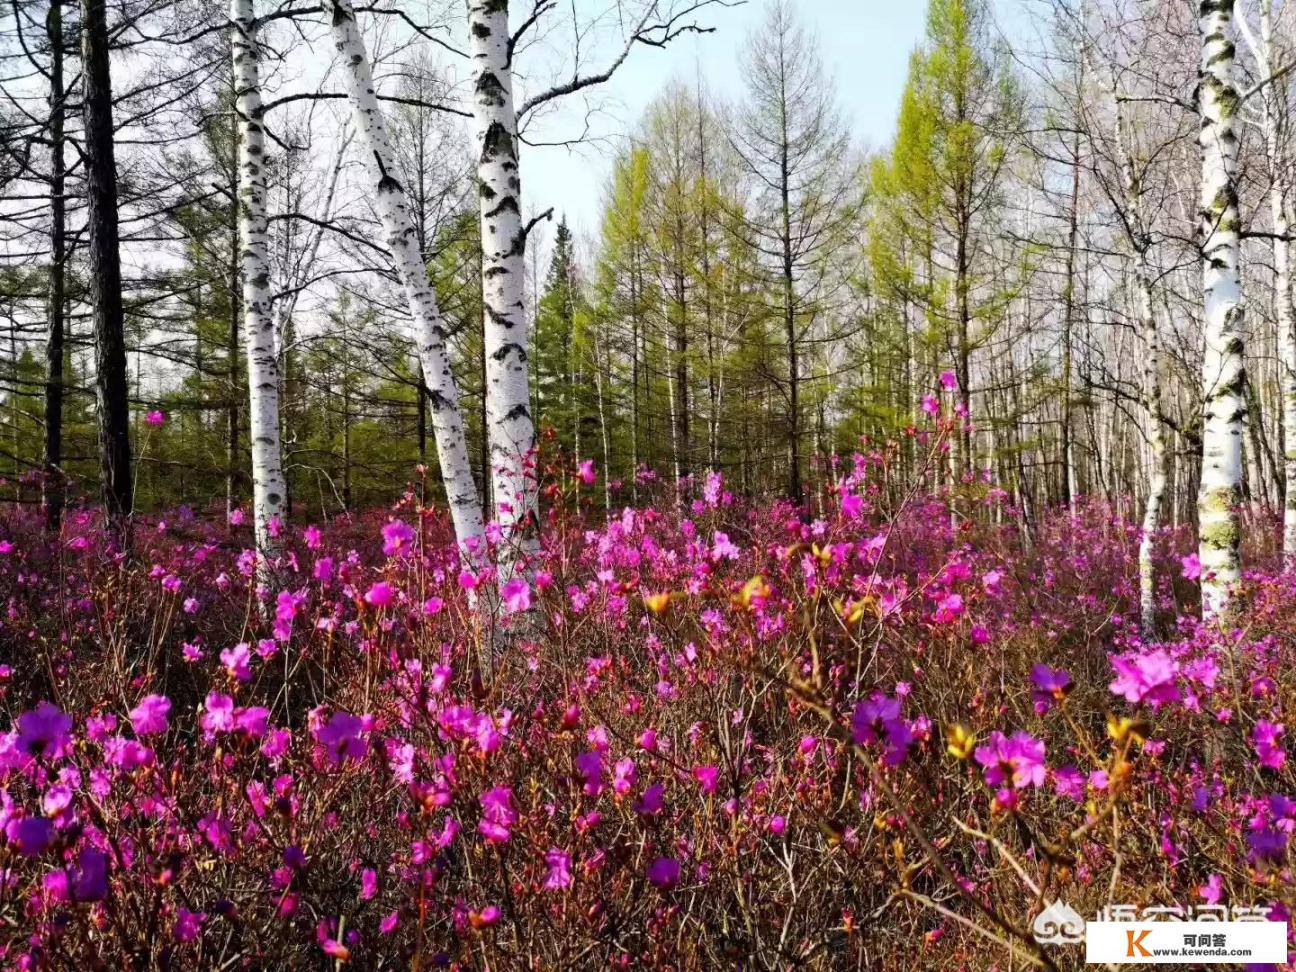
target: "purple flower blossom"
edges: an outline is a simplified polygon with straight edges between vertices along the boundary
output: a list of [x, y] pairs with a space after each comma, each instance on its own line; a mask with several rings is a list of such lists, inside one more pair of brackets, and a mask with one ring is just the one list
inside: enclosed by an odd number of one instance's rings
[[603, 791], [602, 773], [602, 756], [597, 750], [582, 753], [576, 757], [575, 763], [577, 771], [583, 782], [583, 789], [586, 795], [596, 796]]
[[532, 605], [532, 595], [529, 583], [523, 577], [513, 577], [502, 586], [501, 594], [506, 610], [510, 613], [526, 612]]
[[858, 703], [852, 715], [852, 737], [855, 743], [862, 746], [881, 742], [885, 743], [884, 761], [887, 765], [896, 766], [903, 762], [913, 741], [913, 734], [909, 726], [901, 716], [901, 701], [897, 698], [890, 698], [876, 691], [869, 698]]
[[1154, 708], [1166, 703], [1174, 701], [1180, 697], [1175, 681], [1180, 665], [1163, 649], [1156, 649], [1141, 654], [1112, 657], [1111, 663], [1118, 676], [1110, 685], [1110, 690], [1132, 703], [1146, 702]]
[[315, 738], [324, 748], [329, 762], [335, 766], [349, 758], [359, 761], [364, 759], [368, 751], [368, 743], [362, 736], [365, 726], [362, 718], [343, 712], [335, 712], [328, 722], [314, 731]]
[[679, 862], [671, 857], [659, 857], [650, 864], [646, 873], [648, 880], [657, 887], [665, 890], [672, 888], [678, 883], [681, 871]]
[[1039, 787], [1044, 783], [1046, 775], [1044, 743], [1023, 731], [1019, 731], [1010, 738], [995, 730], [991, 735], [989, 743], [976, 748], [974, 756], [977, 762], [984, 767], [985, 782], [992, 787], [1000, 787], [1009, 781], [1014, 788]]
[[10, 820], [5, 827], [5, 832], [8, 842], [26, 857], [37, 857], [43, 854], [53, 842], [55, 831], [53, 822], [43, 817], [24, 817]]
[[402, 521], [392, 520], [385, 524], [382, 529], [383, 545], [383, 552], [385, 556], [391, 557], [399, 555], [403, 556], [408, 554], [412, 549], [416, 535], [414, 529]]
[[65, 757], [70, 751], [72, 719], [51, 702], [41, 702], [35, 709], [22, 713], [17, 720], [17, 736], [16, 749], [28, 757], [55, 760]]
[[518, 816], [512, 805], [512, 790], [507, 787], [497, 787], [481, 795], [480, 800], [483, 812], [478, 830], [489, 843], [505, 843], [511, 838], [511, 829], [517, 822]]
[[1042, 715], [1049, 711], [1054, 703], [1061, 700], [1070, 692], [1073, 683], [1069, 673], [1061, 669], [1055, 669], [1041, 663], [1032, 668], [1031, 677], [1034, 687], [1032, 695], [1036, 713]]
[[543, 887], [547, 890], [563, 890], [571, 886], [573, 880], [570, 871], [570, 854], [559, 849], [551, 849], [545, 853], [545, 860], [548, 867], [548, 871]]
[[1279, 739], [1284, 733], [1284, 726], [1260, 719], [1256, 724], [1251, 735], [1251, 741], [1261, 765], [1270, 769], [1280, 769], [1285, 763], [1287, 754]]
[[136, 734], [140, 736], [167, 732], [168, 727], [168, 715], [171, 708], [171, 701], [164, 696], [153, 694], [144, 697], [130, 713], [131, 724]]

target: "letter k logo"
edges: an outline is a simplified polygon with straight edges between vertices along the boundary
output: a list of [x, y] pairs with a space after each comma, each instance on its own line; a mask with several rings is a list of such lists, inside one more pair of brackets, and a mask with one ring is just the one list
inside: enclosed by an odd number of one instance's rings
[[1137, 948], [1137, 957], [1150, 957], [1151, 953], [1140, 943], [1150, 934], [1151, 929], [1146, 929], [1140, 930], [1131, 929], [1126, 930], [1127, 940], [1127, 949], [1126, 958], [1135, 958]]

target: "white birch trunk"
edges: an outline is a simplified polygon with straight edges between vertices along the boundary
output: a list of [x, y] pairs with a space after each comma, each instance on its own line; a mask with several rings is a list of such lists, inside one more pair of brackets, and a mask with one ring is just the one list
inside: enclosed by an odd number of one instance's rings
[[1160, 347], [1158, 326], [1154, 309], [1151, 270], [1147, 265], [1145, 253], [1138, 254], [1139, 311], [1144, 339], [1143, 391], [1148, 419], [1148, 436], [1151, 456], [1147, 479], [1147, 494], [1138, 556], [1139, 560], [1141, 623], [1145, 636], [1151, 637], [1155, 632], [1156, 595], [1153, 557], [1155, 533], [1160, 529], [1167, 478], [1167, 455], [1165, 428], [1162, 419], [1162, 398], [1160, 380]]
[[505, 537], [499, 567], [502, 579], [512, 574], [514, 557], [534, 550], [537, 513], [537, 484], [533, 467], [535, 439], [528, 384], [528, 330], [524, 310], [524, 261], [526, 232], [521, 218], [517, 123], [513, 100], [507, 0], [469, 0], [468, 11], [473, 84], [473, 115], [480, 154], [477, 167], [481, 240], [486, 371], [486, 412], [496, 521]]
[[264, 142], [261, 95], [259, 85], [259, 50], [253, 0], [230, 0], [232, 60], [239, 134], [238, 157], [239, 236], [244, 328], [248, 374], [254, 522], [257, 551], [267, 564], [277, 556], [281, 546], [271, 532], [271, 522], [283, 518], [286, 493], [279, 427], [279, 370], [271, 303]]
[[1275, 184], [1271, 191], [1275, 241], [1274, 247], [1278, 342], [1278, 361], [1284, 442], [1285, 495], [1283, 502], [1283, 555], [1286, 564], [1296, 561], [1296, 330], [1296, 312], [1294, 308], [1290, 272], [1290, 245], [1284, 238], [1291, 228], [1287, 212], [1286, 185]]
[[1243, 320], [1239, 266], [1239, 213], [1236, 184], [1237, 138], [1234, 125], [1239, 96], [1233, 82], [1234, 48], [1230, 32], [1234, 0], [1202, 0], [1201, 9], [1202, 54], [1200, 91], [1202, 168], [1201, 209], [1204, 260], [1203, 287], [1205, 302], [1203, 374], [1204, 433], [1202, 478], [1198, 500], [1203, 616], [1218, 616], [1226, 609], [1232, 588], [1240, 578], [1240, 519], [1238, 509], [1241, 494], [1243, 433], [1246, 419]]
[[[1275, 291], [1276, 308], [1279, 392], [1281, 401], [1281, 423], [1284, 441], [1283, 555], [1288, 566], [1296, 559], [1296, 330], [1296, 313], [1292, 294], [1290, 245], [1286, 237], [1290, 230], [1288, 162], [1285, 151], [1283, 106], [1280, 100], [1284, 96], [1284, 85], [1268, 84], [1264, 92], [1262, 118], [1271, 178], [1270, 201], [1274, 235]], [[1262, 75], [1266, 78], [1272, 76], [1274, 60], [1272, 0], [1263, 0], [1260, 4], [1260, 46], [1257, 53]]]
[[1148, 261], [1149, 236], [1143, 219], [1142, 192], [1126, 137], [1123, 103], [1113, 77], [1112, 94], [1127, 214], [1125, 225], [1129, 228], [1130, 242], [1134, 257], [1138, 299], [1137, 311], [1143, 336], [1142, 391], [1148, 426], [1149, 463], [1146, 472], [1146, 494], [1138, 557], [1140, 585], [1140, 615], [1143, 634], [1150, 639], [1155, 636], [1156, 596], [1156, 578], [1153, 558], [1156, 532], [1160, 529], [1167, 482], [1168, 460], [1160, 378], [1160, 338], [1155, 310], [1153, 286], [1154, 272]]
[[334, 42], [345, 67], [356, 126], [374, 164], [376, 183], [374, 200], [398, 276], [405, 291], [415, 327], [419, 355], [428, 388], [435, 442], [449, 506], [460, 550], [475, 568], [486, 562], [483, 517], [469, 459], [457, 389], [449, 359], [443, 320], [417, 241], [416, 228], [403, 187], [396, 178], [394, 160], [362, 37], [350, 0], [331, 0], [326, 9], [331, 14]]

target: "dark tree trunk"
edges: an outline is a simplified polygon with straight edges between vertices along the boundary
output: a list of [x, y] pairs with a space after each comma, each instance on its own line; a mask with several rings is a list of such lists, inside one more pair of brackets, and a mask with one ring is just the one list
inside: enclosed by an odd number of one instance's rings
[[101, 483], [104, 504], [110, 527], [123, 541], [133, 506], [126, 353], [121, 283], [111, 84], [105, 0], [82, 0], [82, 86], [87, 204], [87, 227], [90, 298], [93, 310]]
[[64, 84], [63, 72], [64, 42], [61, 0], [51, 0], [46, 23], [50, 53], [49, 82], [51, 169], [51, 229], [50, 233], [51, 255], [46, 362], [43, 504], [47, 529], [51, 532], [59, 531], [65, 499], [65, 487], [62, 466], [64, 374], [66, 223], [65, 205]]

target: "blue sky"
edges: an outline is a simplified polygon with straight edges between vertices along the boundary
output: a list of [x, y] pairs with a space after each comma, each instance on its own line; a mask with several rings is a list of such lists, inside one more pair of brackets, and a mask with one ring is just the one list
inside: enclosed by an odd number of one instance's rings
[[[856, 143], [866, 147], [884, 146], [891, 137], [910, 52], [922, 39], [926, 4], [921, 0], [795, 0], [795, 7], [804, 24], [817, 35], [824, 67], [832, 79], [843, 118], [851, 125]], [[710, 90], [720, 98], [735, 102], [742, 96], [741, 57], [745, 36], [764, 19], [764, 0], [752, 0], [740, 7], [706, 9], [703, 22], [717, 28], [713, 34], [684, 36], [664, 50], [640, 46], [616, 74], [592, 99], [602, 110], [592, 123], [592, 132], [608, 139], [632, 129], [646, 106], [668, 81], [676, 77], [692, 82], [699, 69]], [[605, 142], [578, 150], [556, 147], [523, 148], [523, 179], [527, 210], [538, 211], [553, 205], [556, 215], [565, 212], [577, 234], [596, 234], [602, 191], [610, 168], [611, 146]], [[529, 135], [540, 140], [567, 137], [580, 129], [585, 112], [583, 104], [568, 104], [560, 115], [544, 119]]]

